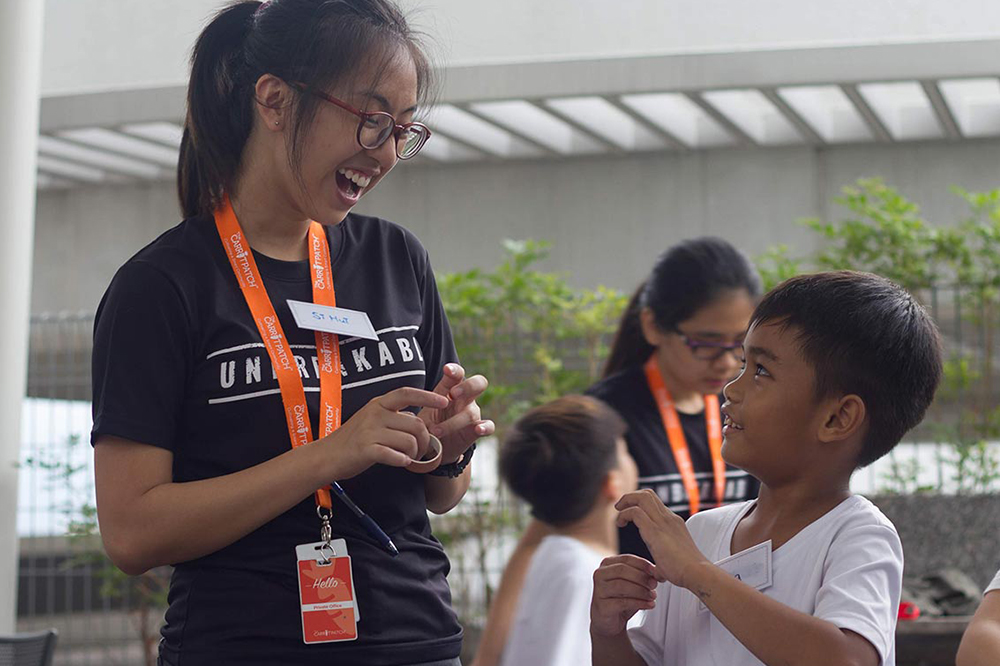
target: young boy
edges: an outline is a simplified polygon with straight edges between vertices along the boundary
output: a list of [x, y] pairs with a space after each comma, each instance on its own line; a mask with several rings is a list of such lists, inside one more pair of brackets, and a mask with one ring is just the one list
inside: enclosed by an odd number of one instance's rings
[[1000, 663], [1000, 571], [985, 592], [984, 599], [964, 635], [956, 659], [956, 666], [994, 666]]
[[604, 557], [618, 552], [615, 504], [624, 493], [636, 490], [638, 472], [624, 441], [625, 424], [613, 409], [594, 398], [569, 395], [532, 410], [516, 423], [500, 451], [500, 473], [512, 490], [531, 506], [532, 516], [552, 527], [555, 533], [543, 539], [530, 562], [501, 666], [577, 666], [590, 663], [589, 612], [594, 573]]
[[[757, 477], [762, 484], [758, 500], [697, 513], [686, 525], [649, 492], [629, 493], [619, 503], [618, 524], [635, 523], [655, 562], [627, 555], [606, 559], [596, 573], [591, 626], [594, 666], [806, 665], [811, 666], [894, 666], [894, 635], [901, 589], [902, 549], [895, 528], [869, 501], [848, 491], [851, 472], [885, 455], [923, 416], [934, 395], [941, 373], [940, 339], [935, 326], [921, 306], [900, 287], [881, 277], [851, 271], [794, 277], [767, 295], [755, 310], [744, 343], [745, 364], [742, 374], [726, 387], [723, 458]], [[626, 629], [626, 624], [639, 609], [647, 611]]]

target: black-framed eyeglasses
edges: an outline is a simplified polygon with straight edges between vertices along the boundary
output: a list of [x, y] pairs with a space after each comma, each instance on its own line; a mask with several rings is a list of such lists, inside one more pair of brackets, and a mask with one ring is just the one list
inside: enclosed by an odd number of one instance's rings
[[738, 362], [743, 363], [744, 359], [743, 348], [743, 342], [729, 343], [704, 341], [692, 339], [677, 328], [673, 331], [680, 337], [684, 344], [688, 347], [695, 358], [705, 361], [714, 361], [720, 359], [727, 353], [732, 355]]
[[357, 116], [359, 120], [356, 137], [359, 145], [368, 150], [374, 150], [382, 146], [391, 136], [395, 137], [397, 157], [401, 160], [410, 159], [418, 153], [432, 134], [428, 127], [418, 122], [399, 124], [391, 114], [384, 112], [367, 112], [359, 110], [343, 101], [319, 91], [310, 89], [302, 83], [293, 83], [292, 86], [301, 91], [309, 93], [325, 101], [335, 105]]

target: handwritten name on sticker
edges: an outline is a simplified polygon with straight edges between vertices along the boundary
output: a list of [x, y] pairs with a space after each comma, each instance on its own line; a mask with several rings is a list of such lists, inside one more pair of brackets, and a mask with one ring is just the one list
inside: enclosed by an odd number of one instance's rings
[[350, 318], [346, 316], [339, 317], [333, 314], [329, 314], [322, 312], [313, 311], [309, 314], [317, 321], [329, 321], [345, 325], [350, 325]]

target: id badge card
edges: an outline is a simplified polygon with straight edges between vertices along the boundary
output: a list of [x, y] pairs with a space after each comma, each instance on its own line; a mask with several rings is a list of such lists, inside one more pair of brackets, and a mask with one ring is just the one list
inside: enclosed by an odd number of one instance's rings
[[311, 644], [350, 641], [358, 638], [357, 623], [360, 619], [355, 593], [351, 561], [344, 539], [336, 539], [326, 546], [322, 541], [296, 546], [296, 562], [304, 643]]
[[[763, 591], [772, 585], [772, 554], [771, 541], [768, 540], [714, 563], [719, 567], [734, 577], [759, 591]], [[699, 602], [699, 611], [708, 610], [703, 602]]]

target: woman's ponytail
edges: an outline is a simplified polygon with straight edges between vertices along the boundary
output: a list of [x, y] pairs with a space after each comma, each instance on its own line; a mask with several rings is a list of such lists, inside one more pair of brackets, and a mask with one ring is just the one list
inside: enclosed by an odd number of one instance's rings
[[644, 363], [654, 351], [654, 347], [647, 342], [643, 333], [641, 323], [641, 312], [643, 305], [643, 294], [647, 283], [643, 282], [636, 290], [629, 301], [621, 318], [619, 326], [614, 338], [609, 355], [604, 367], [602, 376], [607, 377], [631, 366]]
[[252, 95], [241, 94], [240, 87], [253, 85], [248, 69], [243, 46], [248, 34], [253, 29], [254, 17], [262, 2], [244, 1], [232, 5], [219, 12], [200, 35], [193, 50], [187, 101], [187, 114], [181, 143], [178, 170], [178, 193], [184, 218], [210, 213], [221, 201], [224, 192], [230, 187], [238, 169], [244, 146], [251, 130], [253, 116]]

